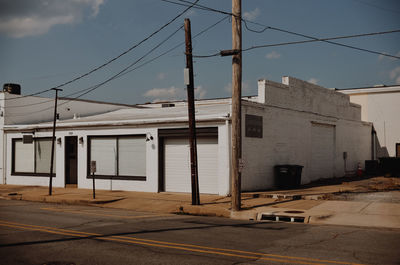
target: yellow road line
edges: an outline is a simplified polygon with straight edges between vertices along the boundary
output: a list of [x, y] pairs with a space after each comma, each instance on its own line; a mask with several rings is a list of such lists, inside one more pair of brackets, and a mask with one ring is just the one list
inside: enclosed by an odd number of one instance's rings
[[203, 246], [188, 244], [175, 243], [171, 242], [166, 242], [154, 240], [145, 239], [141, 239], [133, 237], [116, 236], [114, 237], [122, 238], [126, 238], [156, 243], [163, 244], [167, 243], [171, 245], [191, 247], [205, 249], [215, 250], [240, 253], [252, 255], [264, 256], [280, 258], [287, 259], [293, 259], [309, 261], [314, 262], [319, 262], [337, 264], [346, 264], [357, 265], [361, 265], [363, 264], [352, 263], [346, 262], [334, 261], [318, 259], [299, 257], [286, 256], [282, 255], [272, 254], [261, 253], [246, 251], [230, 249], [218, 248]]
[[0, 226], [4, 226], [18, 229], [25, 230], [30, 230], [44, 232], [55, 234], [66, 235], [68, 235], [76, 237], [84, 237], [84, 235], [80, 235], [76, 233], [69, 233], [58, 231], [51, 230], [45, 229], [36, 228], [23, 226], [22, 225], [18, 225], [6, 224], [0, 223]]
[[171, 216], [168, 214], [148, 215], [134, 216], [130, 216], [116, 215], [108, 214], [94, 213], [88, 212], [84, 210], [71, 210], [67, 209], [49, 208], [41, 208], [39, 209], [45, 210], [59, 212], [64, 212], [78, 214], [82, 214], [99, 216], [110, 217], [118, 218], [131, 219], [147, 218], [152, 217], [158, 217]]
[[328, 263], [333, 264], [363, 265], [361, 264], [345, 262], [299, 257], [277, 255], [273, 254], [260, 253], [230, 249], [216, 248], [189, 244], [185, 244], [161, 241], [122, 236], [109, 236], [100, 234], [63, 229], [52, 227], [48, 227], [16, 223], [0, 220], [0, 226], [3, 226], [20, 229], [38, 231], [56, 234], [79, 237], [95, 237], [104, 240], [128, 243], [167, 248], [196, 252], [209, 254], [213, 254], [236, 257], [252, 259], [258, 259], [279, 262], [286, 262], [300, 264], [316, 265], [319, 264], [323, 265]]

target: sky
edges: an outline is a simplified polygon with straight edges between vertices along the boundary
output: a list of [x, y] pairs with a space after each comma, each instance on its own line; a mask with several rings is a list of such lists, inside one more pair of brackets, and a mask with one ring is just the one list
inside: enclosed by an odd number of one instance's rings
[[[19, 83], [21, 87], [23, 96], [56, 87], [88, 73], [114, 58], [119, 57], [105, 66], [61, 88], [60, 96], [79, 96], [93, 86], [102, 84], [80, 98], [127, 104], [136, 104], [161, 100], [177, 100], [186, 98], [183, 70], [185, 66], [183, 18], [190, 18], [193, 41], [193, 54], [199, 56], [216, 54], [221, 50], [231, 49], [231, 19], [225, 14], [192, 8], [155, 34], [154, 33], [188, 7], [158, 0], [0, 0], [0, 83]], [[248, 29], [243, 25], [242, 36], [244, 49], [255, 46], [307, 40], [306, 38], [270, 29], [263, 30], [263, 25], [318, 38], [325, 38], [394, 30], [400, 30], [400, 0], [242, 0], [242, 16], [247, 22]], [[284, 45], [254, 49], [243, 52], [243, 72], [242, 95], [257, 95], [257, 80], [264, 79], [281, 82], [281, 76], [291, 76], [326, 87], [339, 89], [372, 86], [380, 84], [391, 85], [400, 84], [400, 60], [380, 55], [321, 42], [315, 42], [293, 45]], [[197, 99], [231, 97], [231, 57], [215, 57], [194, 58], [194, 81]], [[335, 42], [400, 57], [400, 32], [388, 34], [339, 40]], [[199, 0], [198, 4], [231, 13], [231, 0]], [[129, 72], [105, 82], [130, 65]], [[53, 91], [39, 95], [46, 97], [54, 97]], [[208, 28], [208, 30], [195, 38], [198, 33]], [[178, 47], [163, 55], [167, 50]], [[170, 1], [184, 3], [179, 0]]]

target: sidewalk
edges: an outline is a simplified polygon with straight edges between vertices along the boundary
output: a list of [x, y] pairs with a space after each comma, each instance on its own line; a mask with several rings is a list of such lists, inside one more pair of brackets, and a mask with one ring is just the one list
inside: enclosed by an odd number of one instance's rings
[[234, 212], [230, 210], [231, 198], [215, 195], [200, 195], [201, 206], [191, 206], [191, 194], [177, 193], [154, 193], [96, 190], [96, 199], [92, 199], [92, 190], [71, 188], [54, 188], [52, 197], [48, 195], [48, 187], [5, 185], [0, 185], [0, 198], [15, 200], [20, 200], [78, 205], [92, 205], [104, 207], [150, 212], [216, 216], [247, 220], [273, 220], [319, 224], [349, 225], [360, 226], [394, 228], [400, 228], [400, 203], [377, 202], [371, 201], [344, 201], [326, 200], [335, 194], [346, 192], [365, 192], [394, 190], [400, 194], [400, 178], [391, 178], [378, 177], [369, 179], [358, 180], [336, 184], [325, 183], [305, 186], [300, 189], [246, 193], [242, 193], [242, 211]]

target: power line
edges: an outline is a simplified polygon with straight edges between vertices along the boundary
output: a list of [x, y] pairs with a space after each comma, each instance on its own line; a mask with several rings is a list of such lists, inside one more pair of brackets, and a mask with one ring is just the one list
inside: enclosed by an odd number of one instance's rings
[[[287, 30], [275, 27], [269, 26], [254, 22], [246, 20], [242, 18], [241, 19], [244, 23], [246, 29], [252, 32], [258, 33], [262, 33], [268, 29], [285, 33], [302, 37], [310, 39], [315, 41], [319, 41], [348, 48], [366, 52], [394, 58], [399, 59], [399, 57], [381, 52], [371, 50], [354, 46], [331, 41], [328, 39], [322, 39], [307, 35]], [[202, 5], [196, 4], [192, 7], [198, 9], [210, 11], [223, 14], [234, 16], [231, 12], [228, 12], [212, 8]], [[176, 0], [182, 3], [170, 1], [172, 0], [160, 0], [162, 1], [172, 3], [178, 5], [188, 6], [188, 4], [193, 4], [192, 2], [184, 0]], [[259, 30], [255, 30], [248, 27], [247, 23], [249, 23], [264, 27], [263, 29]], [[210, 54], [212, 55], [197, 56], [197, 58], [205, 58], [217, 56], [216, 54]], [[399, 32], [397, 31], [393, 31], [389, 33]], [[298, 43], [292, 43], [295, 44], [300, 44]], [[260, 45], [264, 47], [266, 46]], [[299, 42], [302, 43], [304, 42]], [[277, 46], [279, 45], [274, 45]]]
[[[159, 55], [132, 69], [128, 70], [130, 68], [134, 65], [136, 64], [149, 54], [152, 52], [171, 37], [177, 33], [183, 26], [181, 26], [181, 27], [159, 44], [156, 46], [143, 56], [127, 67], [112, 77], [99, 84], [94, 86], [94, 87], [89, 89], [80, 95], [76, 97], [71, 99], [71, 100], [79, 98], [91, 92], [101, 86], [111, 81], [140, 68], [149, 63], [161, 57], [174, 50], [183, 44], [185, 43], [183, 42], [177, 45], [163, 53]], [[215, 23], [206, 28], [195, 35], [194, 36], [193, 38], [195, 38], [214, 27], [229, 17], [224, 17]]]
[[[139, 62], [148, 55], [158, 48], [173, 36], [180, 30], [184, 27], [181, 25], [175, 31], [162, 41], [134, 62], [129, 65], [120, 71], [104, 81], [100, 83], [90, 87], [77, 92], [72, 93], [70, 96], [79, 92], [83, 92], [78, 96], [70, 99], [58, 105], [60, 105], [60, 106], [65, 104], [75, 99], [77, 99], [97, 89], [107, 83], [117, 78], [122, 74], [128, 70], [130, 68]], [[51, 107], [34, 112], [37, 113], [42, 112], [53, 108]], [[12, 117], [26, 115], [26, 114], [17, 115], [19, 114], [15, 115], [9, 115]], [[32, 104], [25, 105], [28, 106], [37, 105], [37, 103]], [[47, 102], [42, 102], [45, 103]]]
[[4, 101], [13, 100], [21, 99], [27, 97], [35, 96], [41, 94], [51, 91], [51, 89], [48, 89], [44, 90], [30, 94], [14, 98], [7, 98], [3, 99]]
[[182, 26], [181, 26], [171, 34], [165, 39], [155, 46], [150, 50], [142, 56], [132, 63], [120, 71], [116, 74], [102, 82], [96, 85], [92, 88], [87, 91], [86, 91], [76, 98], [78, 98], [89, 93], [94, 90], [103, 85], [117, 78], [133, 66], [137, 64], [139, 62], [144, 58], [154, 51], [167, 41], [173, 36], [180, 30], [184, 27]]
[[[167, 54], [171, 52], [184, 44], [186, 42], [181, 42], [157, 56], [141, 64], [136, 67], [122, 73], [113, 79], [113, 80], [123, 76], [146, 65]], [[209, 26], [205, 28], [193, 36], [193, 40], [194, 39], [198, 37], [219, 24], [228, 18], [230, 16], [226, 16]], [[71, 96], [78, 94], [82, 92], [86, 94], [98, 88], [100, 84], [97, 84], [81, 90], [75, 92], [67, 95], [63, 98], [65, 99]], [[52, 101], [51, 102], [54, 100], [49, 100], [49, 101], [37, 103], [30, 104], [26, 105], [14, 106], [7, 107], [7, 109], [12, 108], [20, 107], [24, 107], [42, 104]], [[69, 99], [68, 98], [68, 102], [81, 97], [85, 94], [83, 94], [76, 97]], [[182, 28], [182, 26], [181, 25], [173, 34], [166, 38], [168, 39]], [[52, 108], [51, 106], [50, 108], [46, 108], [38, 111], [34, 113], [42, 112]], [[26, 114], [23, 114], [17, 115], [19, 114], [15, 115], [11, 115], [12, 117], [17, 116], [22, 116]], [[58, 105], [62, 105], [66, 103], [62, 103]]]
[[[370, 33], [351, 35], [345, 36], [341, 36], [326, 38], [317, 39], [317, 38], [310, 40], [287, 42], [272, 44], [258, 45], [243, 49], [240, 51], [244, 52], [255, 49], [262, 48], [273, 47], [291, 45], [301, 44], [315, 42], [328, 42], [331, 40], [344, 39], [360, 37], [379, 35], [400, 32], [400, 30], [391, 30], [393, 31], [379, 32]], [[356, 49], [372, 53], [386, 56], [398, 59], [400, 59], [400, 57], [398, 56], [388, 54], [374, 51], [361, 48], [356, 48]], [[192, 57], [199, 58], [206, 58], [220, 56], [222, 52], [220, 52], [208, 55], [195, 55]], [[341, 45], [346, 47], [350, 45], [341, 44]]]
[[155, 35], [168, 26], [185, 13], [195, 5], [196, 5], [199, 0], [197, 0], [194, 2], [184, 10], [168, 22], [155, 31], [139, 42], [117, 56], [113, 58], [101, 65], [93, 69], [88, 72], [77, 77], [69, 81], [63, 83], [54, 87], [55, 88], [59, 88], [65, 86], [85, 77], [95, 72], [113, 62], [131, 51], [154, 36]]
[[[301, 44], [303, 43], [320, 42], [318, 41], [331, 43], [330, 39], [331, 40], [344, 39], [362, 37], [370, 36], [387, 34], [400, 32], [400, 30], [390, 30], [392, 31], [379, 32], [360, 34], [344, 36], [333, 37], [329, 38], [325, 38], [317, 39], [319, 38], [314, 38], [311, 40], [299, 41], [274, 44], [259, 45], [250, 47], [242, 50], [242, 51], [246, 51], [259, 48], [270, 47], [288, 45]], [[338, 43], [334, 43], [336, 44], [345, 47], [376, 54], [394, 58], [399, 59], [400, 59], [400, 57], [398, 56], [393, 55], [366, 49]]]
[[[9, 109], [20, 108], [33, 106], [38, 105], [44, 104], [49, 102], [53, 102], [54, 100], [52, 99], [50, 99], [45, 101], [29, 104], [19, 105], [15, 106], [11, 106], [3, 107], [3, 109]], [[94, 87], [95, 86], [91, 86], [91, 87], [80, 90], [65, 96], [64, 99], [65, 97], [69, 97], [71, 96], [82, 92], [90, 89]], [[26, 97], [28, 96], [23, 96]], [[21, 96], [20, 98], [22, 98]], [[44, 97], [43, 99], [45, 99]]]
[[199, 2], [199, 0], [196, 0], [196, 1], [187, 6], [187, 8], [185, 9], [180, 13], [168, 22], [152, 33], [138, 43], [132, 46], [128, 49], [111, 59], [99, 66], [91, 70], [72, 79], [66, 82], [60, 84], [52, 88], [51, 88], [31, 94], [16, 98], [4, 99], [7, 100], [14, 100], [37, 95], [42, 94], [49, 91], [53, 89], [57, 89], [63, 87], [81, 79], [101, 69], [122, 57], [148, 40], [168, 26]]
[[[340, 46], [357, 50], [384, 56], [400, 59], [398, 56], [391, 55], [386, 53], [380, 52], [375, 51], [350, 45], [340, 43], [331, 41], [330, 40], [340, 39], [351, 38], [368, 36], [379, 35], [394, 33], [396, 33], [400, 32], [400, 30], [395, 30], [380, 32], [353, 35], [340, 37], [330, 38], [318, 38], [311, 36], [286, 30], [274, 27], [268, 26], [253, 22], [249, 22], [258, 25], [264, 26], [265, 27], [262, 31], [266, 30], [264, 29], [269, 29], [286, 33], [306, 38], [316, 41], [326, 42], [327, 43]], [[301, 42], [297, 42], [300, 43], [304, 43], [311, 42], [313, 41], [305, 41]], [[245, 20], [245, 27], [248, 28]], [[260, 45], [261, 48], [265, 45]], [[298, 44], [296, 43], [290, 43], [293, 44]]]
[[[171, 0], [160, 0], [160, 1], [169, 3], [182, 6], [188, 6], [188, 4], [184, 4], [175, 2]], [[204, 10], [209, 10], [208, 8], [204, 7], [203, 7], [200, 5], [195, 5], [197, 6], [192, 8], [194, 8]]]
[[[153, 58], [126, 72], [120, 75], [120, 77], [129, 73], [137, 69], [142, 67], [155, 60], [171, 52], [184, 44], [185, 44], [185, 42], [181, 42], [170, 49]], [[192, 37], [192, 39], [194, 39], [217, 25], [228, 18], [230, 17], [228, 16], [226, 16], [224, 17], [208, 27], [204, 29]], [[166, 1], [168, 0], [164, 0]]]
[[[210, 11], [226, 15], [228, 15], [232, 16], [233, 14], [230, 12], [228, 12], [212, 8], [202, 5], [196, 3], [193, 7], [194, 8], [202, 10]], [[159, 0], [161, 1], [171, 3], [176, 5], [185, 6], [190, 6], [188, 5], [193, 4], [192, 2], [183, 0], [176, 0], [183, 3], [181, 3], [175, 2], [171, 0]]]

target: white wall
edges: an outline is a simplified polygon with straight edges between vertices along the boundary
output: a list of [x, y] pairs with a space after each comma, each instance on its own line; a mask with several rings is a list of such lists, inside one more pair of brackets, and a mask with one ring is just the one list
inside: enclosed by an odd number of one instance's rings
[[[0, 92], [0, 173], [1, 178], [0, 183], [6, 183], [6, 175], [3, 169], [4, 159], [5, 146], [3, 135], [3, 126], [13, 124], [30, 124], [50, 121], [53, 120], [54, 112], [54, 99], [31, 96], [24, 96], [12, 94], [5, 92]], [[119, 104], [113, 104], [80, 100], [75, 100], [69, 101], [59, 98], [57, 111], [60, 115], [61, 120], [74, 118], [74, 115], [81, 117], [103, 113], [124, 108], [130, 108], [130, 106]]]
[[[22, 133], [14, 133], [12, 134], [6, 133], [6, 143], [7, 155], [5, 160], [6, 162], [6, 184], [23, 185], [28, 185], [49, 186], [49, 177], [25, 176], [11, 176], [12, 166], [12, 138], [22, 138]], [[52, 183], [53, 187], [64, 187], [64, 174], [62, 165], [64, 164], [64, 154], [62, 146], [55, 144], [56, 162], [56, 177], [54, 177]], [[51, 137], [51, 133], [43, 133], [39, 132], [35, 134], [35, 137]], [[62, 135], [56, 134], [57, 138]]]
[[3, 128], [4, 122], [4, 101], [5, 93], [0, 93], [0, 175], [1, 181], [0, 179], [0, 184], [5, 184], [6, 182], [6, 177], [4, 173], [4, 154], [6, 153], [4, 139], [4, 132]]
[[360, 94], [350, 95], [350, 100], [362, 106], [362, 120], [372, 122], [376, 131], [379, 143], [382, 147], [386, 147], [390, 157], [396, 155], [395, 147], [396, 143], [400, 143], [400, 120], [399, 116], [400, 110], [400, 91], [396, 92], [388, 93], [378, 93]]
[[[259, 84], [259, 103], [246, 101], [242, 101], [242, 134], [243, 138], [242, 145], [242, 154], [245, 166], [242, 175], [242, 189], [246, 191], [267, 189], [274, 187], [274, 165], [295, 164], [304, 166], [302, 174], [302, 183], [304, 184], [320, 178], [324, 178], [332, 176], [341, 178], [344, 174], [343, 152], [348, 152], [347, 165], [347, 170], [356, 170], [359, 162], [364, 166], [364, 160], [371, 160], [371, 124], [360, 122], [360, 107], [350, 103], [348, 97], [324, 88], [313, 85], [308, 86], [306, 82], [301, 81], [301, 86], [297, 87], [261, 80]], [[313, 123], [330, 125], [334, 128], [334, 159], [332, 168], [325, 169], [327, 173], [312, 178], [310, 173], [311, 163], [311, 147], [314, 141], [311, 137], [311, 131]], [[263, 116], [263, 138], [255, 138], [245, 137], [245, 114]], [[265, 93], [261, 92], [265, 88]]]
[[[340, 177], [345, 174], [343, 152], [348, 152], [347, 165], [347, 171], [356, 170], [358, 162], [371, 159], [371, 124], [361, 122], [361, 109], [359, 105], [354, 104], [349, 101], [349, 96], [330, 90], [290, 77], [283, 77], [283, 85], [267, 80], [259, 80], [259, 97], [242, 100], [242, 155], [244, 162], [244, 168], [242, 174], [242, 190], [260, 190], [274, 187], [274, 176], [273, 167], [278, 164], [294, 164], [303, 165], [302, 183], [307, 183], [316, 179], [331, 176]], [[70, 131], [57, 131], [57, 137], [63, 137], [63, 142], [61, 146], [57, 145], [57, 176], [53, 186], [64, 187], [64, 137], [74, 135], [84, 138], [84, 145], [78, 145], [78, 188], [92, 188], [92, 180], [86, 178], [87, 166], [87, 135], [126, 135], [150, 133], [154, 139], [147, 143], [146, 158], [146, 181], [96, 180], [96, 187], [100, 189], [117, 189], [154, 192], [158, 192], [158, 127], [143, 128], [125, 127], [82, 129], [77, 128]], [[335, 137], [333, 146], [334, 160], [328, 174], [315, 177], [311, 177], [310, 170], [312, 164], [310, 147], [315, 143], [311, 136], [312, 124], [326, 124], [333, 128]], [[202, 124], [202, 126], [218, 126], [218, 191], [220, 195], [230, 194], [231, 125], [227, 121], [225, 124], [217, 123]], [[48, 185], [48, 178], [11, 176], [11, 138], [16, 137], [21, 138], [21, 133], [7, 133], [7, 184], [15, 184]], [[263, 138], [253, 138], [245, 137], [245, 114], [259, 115], [263, 117]], [[35, 133], [36, 137], [51, 136], [51, 131]], [[182, 125], [171, 124], [163, 128], [182, 128]]]
[[[158, 192], [158, 146], [157, 129], [147, 128], [145, 129], [120, 129], [98, 130], [85, 130], [63, 131], [57, 131], [56, 138], [62, 138], [62, 145], [56, 144], [56, 176], [53, 180], [53, 187], [65, 187], [65, 153], [64, 149], [65, 141], [65, 136], [75, 136], [84, 138], [84, 145], [78, 143], [78, 188], [92, 189], [92, 179], [86, 178], [87, 174], [87, 137], [91, 135], [133, 135], [137, 134], [141, 135], [149, 133], [155, 138], [151, 141], [146, 142], [146, 181], [126, 180], [110, 180], [96, 179], [96, 188], [110, 190], [124, 190], [139, 191]], [[18, 133], [7, 133], [7, 171], [6, 176], [7, 180], [7, 184], [24, 185], [34, 185], [47, 186], [49, 182], [49, 177], [18, 176], [11, 176], [12, 151], [12, 147], [11, 143], [13, 138], [22, 138], [22, 134]], [[34, 137], [51, 137], [51, 131], [46, 132], [36, 132]]]
[[230, 121], [226, 121], [225, 125], [218, 126], [218, 177], [218, 191], [219, 195], [226, 195], [230, 194], [230, 174], [231, 162], [230, 164], [231, 158], [231, 126], [229, 122]]
[[[159, 163], [159, 151], [158, 132], [159, 128], [154, 127], [150, 128], [119, 128], [116, 127], [107, 129], [96, 128], [90, 129], [59, 130], [56, 133], [56, 138], [62, 138], [62, 145], [56, 144], [56, 176], [53, 180], [53, 187], [65, 187], [65, 136], [72, 136], [83, 137], [84, 141], [83, 145], [78, 143], [78, 188], [92, 189], [92, 179], [87, 179], [88, 136], [105, 135], [144, 135], [149, 134], [153, 136], [153, 140], [146, 142], [146, 181], [126, 180], [122, 180], [96, 179], [96, 189], [154, 192], [158, 192], [158, 187], [159, 173], [158, 169]], [[218, 176], [214, 176], [218, 179], [218, 194], [223, 195], [229, 194], [230, 190], [230, 154], [230, 124], [227, 122], [218, 125], [214, 123], [202, 124], [206, 127], [218, 127]], [[11, 175], [12, 155], [12, 138], [22, 138], [22, 133], [6, 133], [7, 153], [6, 159], [7, 169], [6, 177], [7, 179], [7, 184], [24, 185], [33, 185], [48, 186], [49, 181], [48, 177], [19, 176]], [[34, 137], [51, 137], [51, 131], [45, 132], [35, 132]], [[165, 127], [162, 129], [181, 128], [186, 126], [179, 125], [176, 127], [171, 126]]]
[[343, 152], [347, 152], [346, 166], [346, 170], [350, 173], [356, 171], [359, 162], [362, 168], [365, 168], [365, 160], [372, 160], [372, 124], [363, 122], [359, 123], [351, 121], [343, 120], [338, 120], [336, 128], [336, 150], [337, 148], [336, 157], [336, 170], [335, 175], [339, 177], [343, 176], [345, 172], [343, 154]]
[[138, 135], [150, 133], [153, 137], [153, 140], [146, 142], [146, 181], [126, 180], [102, 180], [100, 179], [96, 180], [96, 187], [100, 189], [113, 190], [141, 191], [150, 192], [158, 192], [158, 138], [156, 137], [157, 133], [157, 129], [143, 128], [145, 129], [125, 129], [89, 130], [77, 131], [78, 137], [84, 137], [84, 145], [79, 145], [78, 156], [80, 156], [78, 159], [78, 188], [92, 188], [92, 180], [81, 176], [86, 176], [87, 168], [87, 136], [104, 135]]
[[359, 105], [351, 103], [349, 100], [349, 96], [338, 92], [291, 77], [282, 77], [282, 84], [267, 80], [259, 80], [258, 85], [258, 98], [249, 100], [271, 105], [279, 107], [288, 108], [300, 111], [304, 111], [330, 117], [360, 121], [361, 117], [361, 108]]

